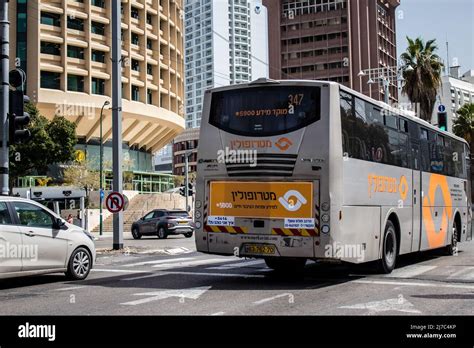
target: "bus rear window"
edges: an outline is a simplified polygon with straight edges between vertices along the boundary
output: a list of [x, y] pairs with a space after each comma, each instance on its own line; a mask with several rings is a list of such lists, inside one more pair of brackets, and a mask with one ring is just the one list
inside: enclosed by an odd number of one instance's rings
[[292, 132], [319, 120], [321, 111], [321, 87], [295, 86], [272, 86], [270, 87], [253, 87], [213, 93], [209, 121], [214, 126], [229, 133], [247, 136], [269, 136]]

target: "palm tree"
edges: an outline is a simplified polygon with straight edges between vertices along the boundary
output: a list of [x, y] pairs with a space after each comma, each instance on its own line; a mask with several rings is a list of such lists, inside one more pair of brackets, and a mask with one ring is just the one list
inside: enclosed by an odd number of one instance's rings
[[403, 72], [404, 84], [402, 89], [402, 93], [406, 94], [411, 102], [420, 106], [420, 116], [423, 120], [430, 121], [436, 100], [437, 92], [441, 85], [441, 74], [443, 65], [440, 58], [435, 52], [438, 48], [435, 43], [435, 39], [429, 41], [425, 43], [420, 37], [414, 40], [407, 37], [408, 43], [408, 49], [400, 56], [403, 63], [401, 68]]
[[473, 148], [474, 134], [474, 103], [469, 103], [462, 106], [457, 112], [458, 116], [453, 122], [453, 131], [456, 135], [465, 139], [469, 144], [472, 152]]

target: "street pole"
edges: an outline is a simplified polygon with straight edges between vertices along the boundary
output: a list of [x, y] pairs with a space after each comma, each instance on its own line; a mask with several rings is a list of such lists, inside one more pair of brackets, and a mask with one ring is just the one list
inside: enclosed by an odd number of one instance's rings
[[185, 206], [186, 212], [189, 212], [188, 207], [188, 200], [189, 190], [188, 185], [189, 181], [188, 170], [188, 153], [186, 150], [185, 155], [185, 196], [186, 202], [185, 200], [186, 208]]
[[8, 9], [8, 0], [0, 0], [0, 13], [1, 47], [1, 93], [0, 114], [1, 142], [0, 165], [0, 175], [1, 195], [9, 195], [9, 152], [8, 145], [9, 123], [8, 115], [9, 109], [9, 32]]
[[104, 189], [103, 180], [103, 122], [103, 111], [105, 107], [106, 106], [110, 104], [109, 101], [105, 101], [101, 109], [100, 116], [100, 157], [99, 161], [100, 171], [100, 214], [99, 235], [102, 236], [103, 234], [103, 193]]
[[[121, 88], [122, 84], [121, 51], [121, 1], [112, 1], [112, 91], [112, 115], [113, 153], [112, 157], [113, 163], [113, 190], [122, 194], [123, 189], [122, 166], [122, 101]], [[123, 211], [113, 214], [113, 249], [118, 250], [123, 248]]]
[[384, 77], [383, 79], [384, 95], [384, 102], [387, 104], [389, 104], [389, 87], [390, 83], [387, 76], [387, 78]]

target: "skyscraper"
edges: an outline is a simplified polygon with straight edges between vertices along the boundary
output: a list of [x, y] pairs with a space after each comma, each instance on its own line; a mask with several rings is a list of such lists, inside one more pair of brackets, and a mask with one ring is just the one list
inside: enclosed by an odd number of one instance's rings
[[[336, 81], [379, 100], [383, 100], [383, 88], [375, 84], [368, 84], [368, 78], [357, 76], [361, 70], [372, 68], [392, 67], [397, 65], [396, 48], [395, 12], [400, 0], [263, 0], [263, 4], [268, 8], [270, 72], [270, 77], [274, 79], [312, 79]], [[396, 86], [391, 86], [390, 91], [391, 102], [398, 100], [398, 92]]]
[[204, 91], [209, 88], [232, 84], [248, 82], [256, 78], [268, 76], [267, 21], [267, 12], [260, 0], [185, 0], [185, 68], [186, 128], [200, 127], [203, 97]]

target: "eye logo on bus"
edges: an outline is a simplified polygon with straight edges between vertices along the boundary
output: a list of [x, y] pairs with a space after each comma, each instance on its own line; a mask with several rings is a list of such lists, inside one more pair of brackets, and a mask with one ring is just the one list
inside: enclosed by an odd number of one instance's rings
[[[451, 195], [447, 179], [445, 176], [437, 174], [431, 174], [428, 187], [428, 193], [423, 199], [422, 216], [427, 236], [429, 247], [432, 248], [443, 246], [445, 241], [447, 232], [449, 227], [449, 220], [452, 215], [452, 202]], [[434, 212], [435, 207], [443, 207], [440, 220], [435, 218], [436, 214]], [[443, 202], [436, 202], [436, 195], [440, 191]]]
[[280, 150], [285, 151], [291, 146], [294, 144], [288, 138], [284, 137], [282, 138], [280, 138], [276, 143], [275, 141], [275, 146], [279, 148]]
[[302, 205], [307, 203], [307, 201], [303, 195], [299, 192], [295, 190], [290, 190], [285, 193], [283, 197], [281, 197], [278, 199], [280, 203], [283, 207], [289, 211], [293, 212], [299, 210], [302, 206]]

